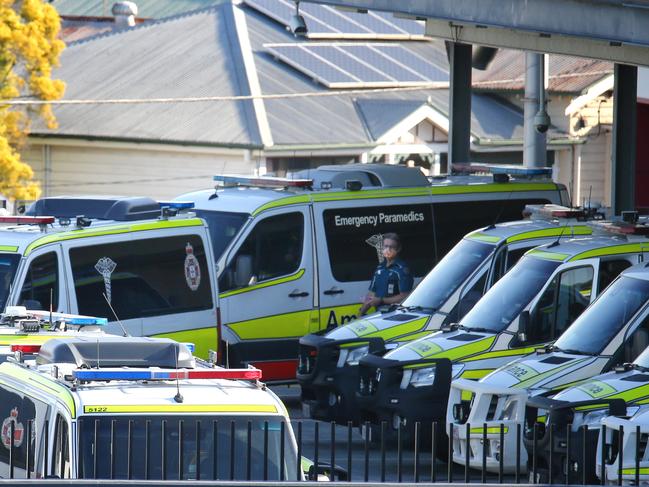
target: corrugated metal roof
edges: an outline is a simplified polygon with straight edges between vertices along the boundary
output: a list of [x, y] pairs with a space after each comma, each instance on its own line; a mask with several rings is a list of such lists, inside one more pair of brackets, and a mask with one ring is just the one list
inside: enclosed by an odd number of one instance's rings
[[[138, 18], [148, 18], [157, 19], [170, 16], [219, 4], [225, 3], [229, 0], [133, 0], [138, 6]], [[116, 0], [52, 0], [51, 4], [56, 8], [60, 15], [79, 16], [112, 17], [111, 9]]]
[[[61, 67], [53, 74], [67, 83], [65, 99], [179, 98], [190, 97], [248, 95], [249, 90], [235, 28], [231, 3], [159, 21], [152, 21], [129, 29], [105, 34], [70, 44], [61, 57]], [[151, 104], [79, 105], [58, 106], [53, 109], [60, 126], [54, 131], [35, 124], [32, 133], [88, 137], [202, 144], [260, 146], [261, 142], [251, 101]]]
[[[69, 45], [62, 55], [61, 66], [54, 75], [67, 82], [66, 99], [175, 98], [246, 95], [249, 91], [237, 29], [246, 29], [234, 22], [234, 9], [241, 9], [245, 16], [247, 31], [238, 33], [249, 38], [262, 94], [326, 92], [325, 88], [295, 69], [273, 58], [263, 46], [267, 43], [311, 42], [295, 38], [281, 25], [250, 7], [228, 3], [223, 5], [142, 24], [130, 29], [102, 34]], [[73, 105], [54, 107], [60, 128], [48, 130], [36, 124], [32, 133], [76, 137], [104, 138], [191, 144], [258, 146], [262, 144], [252, 102], [219, 102], [153, 104]], [[376, 93], [361, 97], [351, 95], [264, 100], [273, 143], [277, 146], [298, 146], [371, 145], [384, 133], [427, 101], [440, 113], [448, 114], [448, 89], [392, 93]], [[497, 140], [522, 140], [523, 119], [521, 111], [492, 96], [474, 94], [472, 100], [472, 131], [478, 138]], [[402, 42], [410, 50], [449, 71], [443, 42]]]
[[[613, 74], [613, 63], [597, 60], [557, 55], [550, 54], [549, 59], [549, 80], [548, 91], [559, 93], [579, 93], [604, 77]], [[525, 53], [521, 51], [500, 49], [490, 67], [486, 71], [472, 70], [472, 81], [474, 89], [505, 91], [523, 91], [525, 80]]]

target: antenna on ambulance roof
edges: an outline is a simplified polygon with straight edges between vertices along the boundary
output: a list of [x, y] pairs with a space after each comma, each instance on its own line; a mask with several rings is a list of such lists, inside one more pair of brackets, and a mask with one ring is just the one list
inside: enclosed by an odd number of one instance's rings
[[112, 305], [108, 299], [105, 293], [101, 293], [107, 303], [113, 314], [116, 320], [120, 326], [122, 330], [124, 338], [125, 337], [129, 337], [131, 336], [126, 329], [123, 324], [118, 317]]
[[176, 379], [177, 393], [174, 397], [174, 401], [177, 403], [182, 403], [184, 399], [180, 391], [179, 387], [178, 360], [178, 356], [180, 352], [179, 346], [178, 345], [175, 349], [174, 355], [175, 359]]

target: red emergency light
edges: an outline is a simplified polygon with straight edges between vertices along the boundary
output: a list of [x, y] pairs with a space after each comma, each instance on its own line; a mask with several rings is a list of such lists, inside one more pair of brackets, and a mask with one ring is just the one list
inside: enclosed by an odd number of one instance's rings
[[55, 221], [55, 217], [51, 216], [0, 216], [0, 223], [15, 224], [22, 225], [20, 224], [30, 225], [28, 224], [37, 225], [44, 225], [53, 224]]
[[19, 344], [14, 344], [10, 346], [11, 352], [21, 352], [25, 354], [35, 354], [40, 351], [41, 345]]

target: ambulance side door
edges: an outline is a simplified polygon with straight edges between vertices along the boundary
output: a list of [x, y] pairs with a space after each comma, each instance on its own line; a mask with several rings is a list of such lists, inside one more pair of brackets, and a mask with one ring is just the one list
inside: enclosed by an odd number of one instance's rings
[[14, 288], [11, 302], [16, 305], [25, 306], [29, 309], [40, 310], [49, 310], [51, 301], [53, 311], [70, 312], [70, 303], [66, 284], [64, 263], [61, 246], [57, 244], [39, 248], [30, 253], [21, 266], [16, 281], [19, 285]]
[[319, 329], [328, 329], [347, 324], [357, 318], [360, 304], [366, 295], [375, 270], [382, 258], [382, 233], [395, 232], [401, 237], [402, 250], [399, 256], [405, 263], [417, 284], [432, 268], [435, 262], [435, 240], [432, 210], [429, 197], [410, 197], [392, 200], [386, 198], [367, 201], [337, 201], [314, 203], [314, 212], [317, 250], [320, 317]]
[[227, 342], [227, 361], [232, 367], [251, 363], [264, 370], [264, 380], [294, 379], [297, 355], [298, 339], [309, 332], [312, 318], [318, 319], [314, 308], [315, 300], [312, 222], [310, 207], [305, 205], [280, 208], [265, 212], [256, 218], [233, 247], [227, 257], [226, 265], [219, 277], [219, 299], [224, 327], [224, 338]]

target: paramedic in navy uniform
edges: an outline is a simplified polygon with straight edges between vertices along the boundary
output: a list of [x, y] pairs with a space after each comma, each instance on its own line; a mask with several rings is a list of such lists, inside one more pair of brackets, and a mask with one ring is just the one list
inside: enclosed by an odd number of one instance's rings
[[372, 307], [376, 307], [385, 304], [393, 304], [400, 303], [411, 292], [413, 285], [413, 279], [408, 268], [403, 260], [398, 257], [401, 250], [401, 242], [399, 236], [395, 233], [385, 233], [383, 237], [382, 254], [385, 260], [379, 264], [375, 271], [370, 285], [369, 292], [365, 298], [364, 302], [359, 311], [360, 315], [364, 315]]

